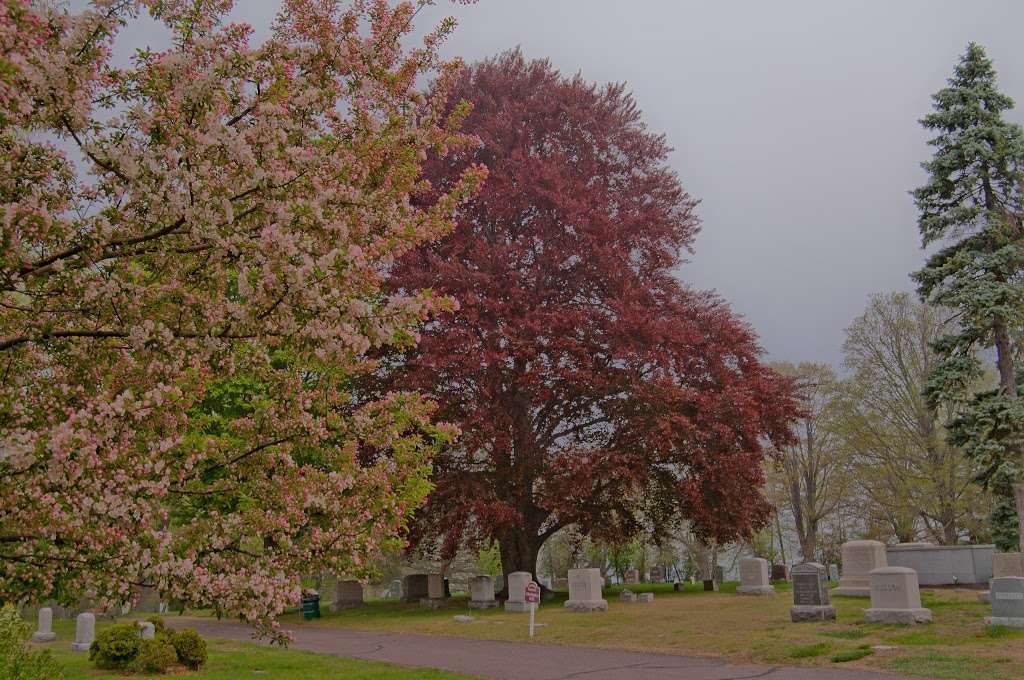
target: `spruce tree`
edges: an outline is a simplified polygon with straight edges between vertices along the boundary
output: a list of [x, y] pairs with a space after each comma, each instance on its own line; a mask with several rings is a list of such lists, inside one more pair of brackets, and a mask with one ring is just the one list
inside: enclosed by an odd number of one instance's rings
[[[1021, 228], [1022, 183], [1024, 172], [1024, 130], [1003, 118], [1003, 113], [1013, 108], [1013, 100], [997, 90], [995, 69], [980, 45], [970, 43], [947, 86], [933, 96], [934, 110], [919, 122], [938, 134], [928, 143], [936, 149], [933, 158], [922, 165], [929, 174], [929, 182], [912, 193], [920, 212], [919, 226], [924, 246], [940, 246], [914, 276], [924, 300], [955, 311], [956, 331], [937, 340], [936, 349], [942, 359], [928, 380], [926, 394], [932, 404], [955, 403], [959, 414], [949, 425], [950, 441], [978, 463], [978, 480], [990, 487], [1000, 499], [992, 518], [994, 535], [1000, 536], [1003, 549], [1013, 548], [1005, 537], [1013, 530], [1018, 543], [1024, 543], [1015, 526], [1013, 494], [1015, 490], [1017, 515], [1021, 514], [1024, 490], [1019, 472], [1024, 442], [1024, 406], [1018, 396], [1019, 339], [1024, 320], [1024, 235]], [[999, 387], [979, 392], [972, 389], [985, 375], [982, 360], [994, 348]]]

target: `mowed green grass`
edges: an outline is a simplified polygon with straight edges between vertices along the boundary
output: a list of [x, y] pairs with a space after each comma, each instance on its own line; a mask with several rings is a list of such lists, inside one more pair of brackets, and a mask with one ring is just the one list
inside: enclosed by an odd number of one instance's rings
[[[70, 652], [70, 643], [73, 638], [73, 622], [66, 620], [55, 621], [54, 629], [59, 635], [57, 642], [34, 646], [51, 650], [63, 669], [67, 680], [86, 680], [140, 678], [185, 678], [199, 680], [234, 680], [243, 679], [301, 680], [325, 678], [340, 678], [366, 680], [472, 680], [469, 676], [430, 669], [408, 668], [389, 664], [336, 657], [329, 655], [243, 643], [208, 639], [209, 661], [200, 671], [161, 675], [127, 674], [97, 670], [88, 659], [88, 653]], [[98, 628], [111, 624], [100, 621]]]
[[[1024, 631], [985, 627], [984, 617], [990, 614], [990, 606], [977, 600], [977, 591], [962, 589], [922, 589], [923, 606], [931, 608], [936, 622], [910, 627], [863, 624], [863, 610], [870, 605], [865, 598], [834, 597], [838, 622], [793, 624], [788, 616], [792, 601], [790, 584], [777, 584], [774, 596], [743, 596], [735, 593], [736, 583], [726, 583], [718, 593], [704, 593], [700, 584], [688, 585], [684, 592], [674, 593], [671, 584], [641, 584], [628, 587], [635, 592], [655, 592], [655, 602], [648, 604], [618, 602], [619, 586], [604, 589], [610, 611], [602, 613], [573, 613], [563, 609], [564, 593], [540, 606], [536, 621], [547, 624], [535, 632], [539, 642], [678, 654], [714, 655], [739, 661], [884, 670], [949, 680], [1007, 680], [1024, 678]], [[329, 626], [458, 636], [481, 639], [528, 641], [528, 614], [469, 610], [464, 598], [455, 597], [448, 608], [437, 612], [395, 602], [373, 601], [362, 608], [324, 614], [322, 619], [305, 623], [297, 613], [284, 616], [285, 627]], [[454, 614], [469, 614], [476, 618], [470, 624], [453, 621]], [[864, 652], [880, 645], [896, 649]]]

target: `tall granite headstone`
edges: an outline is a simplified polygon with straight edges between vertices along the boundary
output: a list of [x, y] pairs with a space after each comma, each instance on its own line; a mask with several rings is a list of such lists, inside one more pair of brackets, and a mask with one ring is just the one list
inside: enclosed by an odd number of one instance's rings
[[333, 611], [337, 611], [349, 608], [360, 607], [364, 605], [363, 586], [359, 581], [353, 580], [338, 580], [336, 584], [334, 601], [331, 607]]
[[428, 597], [428, 574], [412, 574], [404, 577], [402, 581], [402, 602], [409, 603], [417, 603], [423, 598]]
[[88, 651], [95, 639], [95, 615], [89, 611], [78, 615], [76, 621], [75, 639], [71, 646], [71, 651], [79, 651], [83, 652]]
[[791, 609], [791, 621], [796, 622], [836, 620], [836, 609], [830, 602], [825, 566], [818, 563], [809, 562], [794, 566], [790, 573], [793, 586], [794, 605]]
[[755, 595], [769, 595], [774, 593], [774, 587], [770, 584], [769, 575], [769, 566], [767, 560], [762, 558], [744, 558], [739, 561], [740, 579], [740, 584], [737, 588], [737, 593]]
[[470, 596], [469, 607], [477, 609], [486, 609], [498, 606], [497, 605], [493, 580], [489, 575], [479, 575], [470, 579], [469, 583], [470, 587]]
[[859, 597], [871, 597], [871, 584], [869, 575], [872, 570], [886, 567], [887, 563], [885, 545], [879, 541], [869, 540], [857, 540], [844, 543], [841, 548], [842, 560], [842, 571], [839, 585], [832, 594]]
[[513, 572], [508, 575], [508, 598], [505, 603], [504, 607], [507, 612], [526, 612], [530, 611], [530, 607], [525, 598], [525, 591], [526, 585], [532, 581], [532, 574], [529, 572]]
[[569, 597], [564, 606], [571, 611], [607, 611], [608, 603], [602, 596], [603, 579], [598, 568], [585, 568], [583, 569], [570, 569], [568, 573], [569, 587]]
[[43, 607], [38, 610], [38, 619], [37, 630], [32, 634], [31, 639], [34, 642], [49, 642], [56, 639], [56, 635], [52, 629], [53, 610], [49, 607]]
[[990, 625], [1000, 625], [1015, 628], [1024, 628], [1024, 577], [1012, 576], [1005, 576], [991, 579], [990, 584], [992, 611], [992, 616], [986, 619], [986, 623]]

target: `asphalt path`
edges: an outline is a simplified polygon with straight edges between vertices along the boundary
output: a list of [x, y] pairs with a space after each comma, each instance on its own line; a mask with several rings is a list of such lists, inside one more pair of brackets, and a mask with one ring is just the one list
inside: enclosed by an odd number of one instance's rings
[[[294, 638], [292, 648], [296, 649], [408, 666], [433, 668], [496, 680], [741, 680], [755, 679], [776, 680], [907, 680], [911, 677], [840, 668], [814, 668], [735, 664], [713, 657], [688, 656], [537, 643], [478, 640], [458, 637], [364, 631], [336, 627], [311, 626], [289, 628]], [[252, 642], [252, 629], [244, 624], [201, 618], [173, 617], [166, 621], [173, 627], [192, 627], [206, 637]]]

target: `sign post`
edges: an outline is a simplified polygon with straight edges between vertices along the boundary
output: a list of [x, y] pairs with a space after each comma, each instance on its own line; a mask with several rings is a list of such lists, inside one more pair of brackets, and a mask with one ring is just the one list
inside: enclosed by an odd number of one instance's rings
[[535, 613], [538, 604], [540, 600], [540, 588], [536, 582], [530, 581], [525, 588], [525, 601], [530, 603], [530, 619], [529, 636], [531, 639], [534, 635]]

